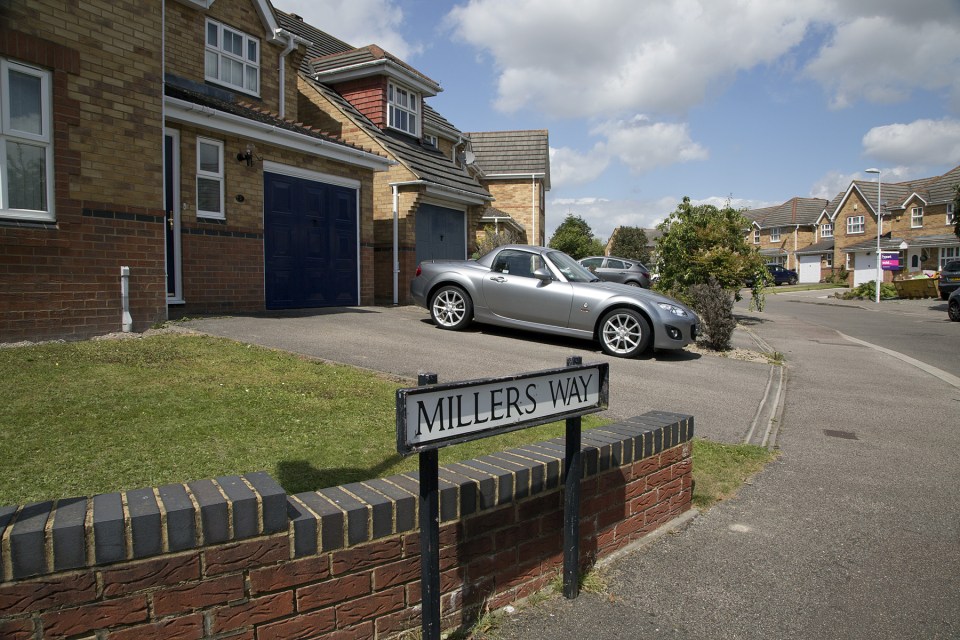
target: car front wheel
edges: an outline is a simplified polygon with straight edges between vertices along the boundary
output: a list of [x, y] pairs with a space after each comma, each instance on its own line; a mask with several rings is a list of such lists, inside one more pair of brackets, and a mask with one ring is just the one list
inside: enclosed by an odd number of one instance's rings
[[637, 356], [646, 351], [651, 341], [651, 327], [645, 318], [635, 311], [630, 309], [615, 309], [605, 315], [601, 321], [599, 335], [601, 346], [604, 352], [612, 356], [628, 358]]
[[948, 308], [948, 315], [951, 321], [960, 322], [960, 298], [955, 298], [950, 301]]
[[473, 312], [470, 297], [464, 290], [457, 286], [450, 285], [442, 287], [433, 296], [430, 308], [432, 320], [439, 328], [447, 330], [459, 330], [464, 328], [471, 322]]

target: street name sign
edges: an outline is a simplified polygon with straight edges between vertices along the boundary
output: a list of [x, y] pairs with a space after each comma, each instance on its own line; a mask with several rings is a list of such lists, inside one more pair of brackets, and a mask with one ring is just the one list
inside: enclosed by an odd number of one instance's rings
[[397, 390], [397, 450], [404, 455], [477, 439], [558, 420], [601, 411], [607, 408], [609, 397], [609, 363], [584, 364], [506, 377], [475, 380], [402, 389]]

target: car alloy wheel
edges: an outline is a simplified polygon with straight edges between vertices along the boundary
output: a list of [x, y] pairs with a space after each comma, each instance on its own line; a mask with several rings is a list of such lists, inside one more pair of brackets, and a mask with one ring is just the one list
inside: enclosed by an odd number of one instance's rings
[[949, 303], [948, 310], [948, 315], [951, 321], [960, 322], [960, 298], [955, 298]]
[[615, 309], [604, 316], [601, 322], [599, 335], [602, 349], [607, 354], [619, 357], [633, 357], [645, 352], [650, 343], [650, 325], [639, 313], [630, 309]]
[[465, 291], [458, 286], [444, 286], [434, 295], [431, 305], [431, 316], [436, 325], [442, 329], [455, 330], [461, 329], [468, 325], [472, 318], [472, 303]]

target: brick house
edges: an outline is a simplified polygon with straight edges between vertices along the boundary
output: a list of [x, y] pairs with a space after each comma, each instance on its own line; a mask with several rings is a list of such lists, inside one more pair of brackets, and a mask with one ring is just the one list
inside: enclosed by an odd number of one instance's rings
[[817, 221], [829, 203], [825, 200], [812, 198], [794, 198], [780, 205], [745, 211], [744, 215], [750, 222], [748, 238], [768, 263], [775, 263], [797, 271], [801, 282], [818, 282], [824, 277], [824, 271], [832, 268], [833, 247], [828, 236], [820, 237]]
[[388, 171], [374, 176], [375, 269], [377, 273], [375, 299], [377, 303], [405, 304], [411, 302], [408, 286], [420, 261], [428, 259], [465, 259], [476, 247], [476, 231], [493, 196], [468, 163], [468, 141], [466, 136], [425, 102], [442, 90], [440, 84], [374, 44], [356, 49], [304, 22], [298, 15], [276, 12], [282, 27], [312, 42], [300, 66], [300, 109], [302, 117], [319, 129], [360, 146], [376, 149], [394, 162]]
[[80, 338], [120, 329], [121, 310], [120, 267], [130, 267], [130, 311], [135, 331], [181, 313], [256, 311], [273, 308], [373, 303], [374, 297], [373, 177], [391, 166], [386, 156], [300, 124], [297, 69], [311, 42], [281, 28], [268, 0], [173, 0], [155, 5], [123, 0], [102, 5], [11, 0], [0, 15], [0, 118], [2, 190], [0, 207], [0, 341], [60, 337]]
[[[876, 279], [877, 215], [878, 185], [876, 181], [853, 180], [849, 187], [831, 200], [795, 198], [779, 206], [744, 211], [750, 223], [748, 238], [768, 260], [798, 270], [801, 282], [817, 282], [845, 269], [850, 285], [856, 286]], [[883, 271], [884, 281], [912, 273], [939, 271], [948, 260], [960, 258], [960, 241], [953, 232], [955, 211], [953, 201], [960, 178], [960, 166], [940, 176], [880, 185], [883, 214], [880, 243], [881, 252], [896, 252], [900, 254], [900, 271]]]
[[518, 242], [539, 245], [545, 245], [545, 206], [546, 192], [550, 190], [549, 135], [547, 130], [520, 131], [473, 132], [464, 134], [469, 138], [469, 148], [479, 179], [496, 199], [496, 206], [488, 207], [482, 219], [483, 226], [497, 231], [502, 227], [512, 231], [518, 236]]
[[[899, 276], [923, 271], [938, 272], [947, 261], [960, 258], [960, 240], [953, 232], [955, 211], [953, 202], [960, 179], [960, 166], [940, 176], [880, 185], [882, 220], [880, 246], [881, 252], [899, 252], [901, 271], [883, 271], [884, 280], [888, 282]], [[850, 283], [854, 286], [876, 279], [876, 268], [878, 183], [874, 181], [853, 181], [829, 215], [829, 221], [833, 226], [836, 244], [835, 260], [850, 272]]]

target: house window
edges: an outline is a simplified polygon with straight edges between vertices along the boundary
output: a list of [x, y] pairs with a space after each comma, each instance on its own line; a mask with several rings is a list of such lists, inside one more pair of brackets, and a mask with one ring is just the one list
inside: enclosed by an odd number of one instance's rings
[[753, 240], [754, 244], [760, 244], [761, 240], [761, 233], [759, 228], [755, 228], [753, 234]]
[[771, 228], [770, 233], [770, 242], [780, 242], [781, 230], [778, 226], [774, 228]]
[[847, 218], [847, 235], [857, 234], [861, 234], [865, 232], [865, 223], [864, 216], [861, 215], [857, 216], [851, 216]]
[[833, 223], [825, 223], [820, 226], [820, 238], [833, 238]]
[[438, 148], [438, 140], [437, 136], [429, 134], [424, 134], [423, 140], [426, 145], [431, 147]]
[[952, 202], [947, 205], [946, 221], [946, 225], [954, 225], [956, 220], [955, 215], [955, 206]]
[[833, 268], [833, 253], [826, 253], [821, 255], [823, 266], [829, 268]]
[[844, 268], [848, 271], [851, 269], [851, 254], [849, 253], [845, 253], [845, 264]]
[[197, 216], [202, 218], [225, 219], [224, 206], [223, 142], [204, 138], [198, 138], [197, 143]]
[[913, 207], [911, 211], [911, 228], [918, 228], [923, 226], [923, 207]]
[[420, 95], [392, 83], [388, 84], [388, 126], [410, 134], [418, 137], [419, 125], [419, 109]]
[[960, 247], [945, 247], [940, 249], [939, 266], [939, 270], [943, 270], [943, 269], [947, 262], [960, 258]]
[[0, 216], [37, 220], [54, 220], [53, 197], [53, 171], [52, 150], [50, 73], [0, 58]]
[[206, 26], [205, 75], [207, 80], [255, 95], [259, 95], [260, 55], [259, 40], [213, 20], [207, 19]]

